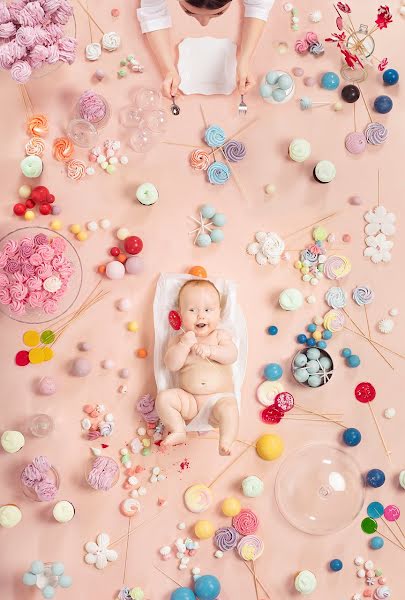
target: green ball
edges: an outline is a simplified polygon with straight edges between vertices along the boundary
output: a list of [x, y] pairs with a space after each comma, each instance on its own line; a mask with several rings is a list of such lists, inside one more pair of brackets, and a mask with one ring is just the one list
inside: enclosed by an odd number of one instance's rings
[[213, 218], [216, 212], [215, 208], [211, 205], [207, 204], [204, 204], [201, 208], [201, 213], [204, 218], [209, 219]]

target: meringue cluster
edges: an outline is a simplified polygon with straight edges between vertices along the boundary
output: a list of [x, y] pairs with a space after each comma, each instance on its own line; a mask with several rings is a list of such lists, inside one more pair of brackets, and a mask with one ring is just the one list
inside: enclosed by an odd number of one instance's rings
[[33, 1], [21, 0], [16, 0], [10, 3], [4, 1], [0, 2], [0, 39], [3, 43], [0, 47], [0, 69], [9, 70], [12, 78], [18, 83], [23, 84], [29, 80], [33, 70], [39, 69], [46, 64], [53, 64], [60, 61], [70, 64], [74, 62], [77, 43], [75, 38], [64, 35], [63, 27], [67, 24], [73, 13], [73, 8], [68, 0], [37, 0]]

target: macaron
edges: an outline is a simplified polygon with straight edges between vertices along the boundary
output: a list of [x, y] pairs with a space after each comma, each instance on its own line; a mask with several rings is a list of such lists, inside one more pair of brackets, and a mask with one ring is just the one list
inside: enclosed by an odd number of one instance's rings
[[317, 585], [317, 581], [315, 575], [311, 571], [305, 570], [298, 573], [295, 579], [295, 589], [300, 593], [304, 595], [309, 595], [316, 589]]
[[0, 526], [7, 528], [11, 528], [15, 526], [20, 522], [22, 518], [22, 514], [19, 508], [16, 505], [11, 504], [5, 505], [0, 507]]
[[43, 165], [42, 161], [40, 157], [35, 155], [29, 155], [22, 160], [20, 164], [21, 171], [24, 176], [30, 178], [36, 178], [40, 176], [43, 170]]
[[295, 138], [290, 143], [288, 152], [291, 159], [296, 162], [304, 162], [310, 156], [311, 152], [311, 145], [307, 140], [299, 138]]
[[331, 182], [335, 178], [336, 174], [336, 168], [334, 164], [330, 161], [326, 160], [323, 160], [318, 162], [313, 171], [314, 178], [317, 182], [325, 184]]
[[72, 503], [66, 500], [61, 500], [54, 505], [53, 512], [53, 516], [57, 522], [61, 523], [65, 523], [70, 521], [74, 518], [75, 514], [75, 509]]
[[136, 195], [137, 200], [144, 206], [148, 206], [152, 205], [158, 201], [159, 195], [158, 191], [154, 184], [148, 182], [143, 184], [142, 184], [137, 188]]
[[1, 445], [6, 452], [11, 453], [15, 453], [22, 449], [25, 443], [25, 439], [22, 433], [18, 431], [5, 431], [2, 435], [0, 441]]

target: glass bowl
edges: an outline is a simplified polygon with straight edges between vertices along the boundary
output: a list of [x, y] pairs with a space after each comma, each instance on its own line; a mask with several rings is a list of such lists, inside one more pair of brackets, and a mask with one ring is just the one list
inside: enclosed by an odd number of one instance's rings
[[285, 519], [295, 528], [313, 535], [326, 535], [342, 530], [351, 524], [359, 514], [363, 507], [365, 495], [364, 481], [359, 467], [351, 455], [336, 447], [318, 443], [305, 446], [287, 457], [280, 467], [275, 484], [275, 494], [278, 507]]
[[[58, 472], [55, 467], [51, 465], [50, 469], [47, 473], [47, 480], [55, 486], [57, 490], [59, 489], [60, 481]], [[25, 485], [20, 479], [21, 486], [24, 494], [29, 499], [39, 502], [45, 502], [44, 500], [40, 500], [37, 495], [33, 487], [29, 487]]]
[[[326, 350], [313, 347], [305, 347], [304, 349], [297, 352], [293, 358], [291, 364], [291, 369], [293, 376], [295, 382], [305, 387], [314, 389], [322, 387], [330, 381], [333, 375], [334, 365], [332, 358]], [[300, 366], [295, 364], [296, 359], [301, 354], [307, 355], [308, 350], [318, 350], [320, 354], [319, 358], [315, 360], [318, 364], [319, 369], [316, 373], [312, 373], [312, 375], [318, 375], [321, 381], [320, 385], [314, 386], [309, 385], [308, 381], [310, 377], [310, 375], [307, 370], [307, 366]], [[308, 380], [302, 381], [296, 378], [296, 372], [299, 370], [307, 371], [308, 375]], [[322, 358], [328, 358], [332, 365], [327, 369], [322, 366], [321, 362]], [[307, 358], [307, 365], [311, 360]]]
[[[273, 70], [279, 75], [289, 75], [293, 80], [292, 86], [286, 90], [286, 97], [282, 101], [278, 102], [271, 96], [267, 98], [261, 97], [263, 101], [267, 102], [267, 103], [276, 105], [280, 105], [284, 104], [288, 102], [294, 97], [295, 91], [295, 85], [294, 78], [288, 72], [280, 70]], [[262, 80], [260, 84], [261, 85], [266, 83], [266, 74]]]
[[[94, 121], [88, 121], [98, 130], [99, 130], [105, 127], [109, 121], [111, 116], [111, 108], [108, 102], [105, 97], [100, 94], [95, 95], [101, 100], [104, 105], [105, 109], [105, 113], [103, 117], [98, 120]], [[79, 99], [74, 108], [74, 120], [83, 120], [83, 117], [80, 111], [79, 104]]]
[[[69, 310], [76, 300], [81, 290], [83, 274], [81, 260], [76, 250], [70, 242], [61, 234], [43, 227], [23, 227], [9, 233], [0, 239], [0, 254], [8, 241], [19, 241], [24, 238], [28, 237], [32, 238], [39, 234], [45, 234], [48, 238], [64, 240], [66, 246], [63, 254], [71, 263], [74, 270], [72, 275], [68, 282], [66, 291], [62, 298], [58, 301], [57, 311], [52, 313], [45, 313], [41, 307], [32, 307], [27, 305], [25, 314], [14, 314], [8, 304], [0, 304], [0, 311], [7, 316], [16, 321], [29, 324], [41, 324], [52, 321], [59, 318]], [[3, 267], [0, 267], [0, 278], [4, 271]]]
[[84, 119], [75, 118], [69, 121], [66, 132], [68, 136], [76, 146], [83, 148], [92, 148], [97, 144], [98, 136], [97, 128], [93, 124], [88, 121]]

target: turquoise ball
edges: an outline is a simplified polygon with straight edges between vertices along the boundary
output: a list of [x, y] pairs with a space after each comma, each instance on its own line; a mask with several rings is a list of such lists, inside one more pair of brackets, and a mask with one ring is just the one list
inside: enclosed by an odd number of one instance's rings
[[375, 536], [370, 540], [369, 545], [370, 547], [375, 550], [380, 549], [384, 546], [384, 541], [382, 537], [378, 536]]
[[219, 580], [215, 576], [209, 575], [204, 575], [199, 577], [195, 583], [195, 592], [197, 597], [201, 600], [216, 600], [221, 592], [221, 586]]
[[262, 83], [259, 90], [262, 98], [267, 98], [271, 97], [272, 93], [272, 87], [266, 83]]
[[307, 331], [311, 333], [314, 333], [316, 331], [317, 327], [315, 324], [312, 323], [307, 326]]
[[51, 600], [55, 595], [55, 588], [49, 585], [47, 585], [42, 591], [43, 598], [47, 600]]
[[317, 360], [309, 360], [306, 366], [307, 369], [309, 374], [316, 374], [319, 370], [319, 365]]
[[321, 340], [316, 343], [318, 344], [316, 344], [319, 349], [326, 349], [327, 345], [325, 341]]
[[309, 376], [309, 375], [308, 371], [304, 368], [300, 368], [294, 371], [294, 378], [300, 383], [304, 383], [308, 380]]
[[359, 356], [351, 354], [347, 359], [346, 357], [346, 365], [350, 367], [351, 368], [357, 368], [361, 363]]
[[308, 379], [308, 385], [311, 387], [319, 387], [321, 384], [321, 378], [317, 375], [310, 375]]
[[327, 72], [322, 76], [321, 83], [321, 87], [328, 90], [333, 90], [337, 89], [340, 83], [340, 81], [339, 77], [336, 73], [332, 72]]
[[224, 234], [222, 230], [220, 229], [215, 229], [211, 231], [210, 236], [212, 242], [214, 243], [218, 243], [223, 241], [224, 239]]
[[302, 353], [301, 353], [297, 355], [294, 360], [294, 365], [298, 367], [303, 367], [306, 365], [308, 360], [306, 355]]
[[343, 348], [341, 352], [341, 355], [345, 358], [346, 358], [350, 357], [352, 353], [350, 348]]
[[211, 205], [208, 204], [204, 204], [201, 208], [201, 213], [204, 218], [209, 219], [210, 219], [214, 216], [216, 212], [215, 208]]
[[221, 213], [216, 213], [212, 218], [213, 224], [218, 227], [223, 227], [226, 223], [226, 218], [225, 214]]
[[60, 576], [63, 575], [64, 571], [64, 567], [63, 563], [59, 562], [54, 562], [56, 563], [53, 563], [51, 568], [52, 574], [56, 576]]
[[72, 577], [64, 574], [65, 575], [60, 576], [59, 581], [59, 585], [63, 588], [69, 588], [72, 584]]
[[196, 244], [197, 246], [202, 247], [208, 247], [211, 243], [211, 239], [210, 235], [206, 234], [201, 234], [197, 237]]
[[279, 74], [275, 71], [271, 71], [266, 74], [266, 80], [267, 84], [271, 85], [275, 85], [278, 81], [279, 77]]
[[279, 78], [277, 83], [280, 89], [284, 90], [288, 90], [292, 85], [293, 81], [290, 75], [286, 74], [282, 74]]
[[309, 348], [306, 353], [308, 359], [312, 360], [316, 360], [320, 358], [320, 353], [319, 349], [315, 348]]
[[23, 576], [23, 583], [28, 586], [32, 586], [36, 584], [37, 576], [34, 574], [30, 572], [26, 572]]
[[332, 332], [328, 330], [324, 330], [322, 334], [322, 338], [325, 340], [330, 340], [332, 337]]
[[31, 569], [30, 567], [31, 572], [37, 575], [41, 574], [44, 570], [44, 566], [43, 562], [39, 560], [36, 560], [31, 563]]
[[319, 360], [319, 362], [322, 368], [326, 370], [329, 370], [332, 366], [332, 362], [330, 358], [326, 356], [322, 356]]
[[285, 91], [279, 88], [277, 88], [272, 91], [272, 95], [273, 99], [277, 102], [281, 102], [286, 98], [286, 94]]
[[276, 381], [282, 377], [283, 371], [282, 367], [279, 364], [275, 363], [269, 363], [264, 369], [264, 375], [266, 379], [272, 381]]

